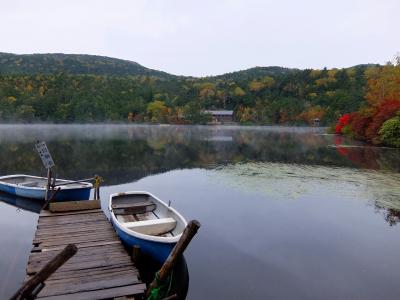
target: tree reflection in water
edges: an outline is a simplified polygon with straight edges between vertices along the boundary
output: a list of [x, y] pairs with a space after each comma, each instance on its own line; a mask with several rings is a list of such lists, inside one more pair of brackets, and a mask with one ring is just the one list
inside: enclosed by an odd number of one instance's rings
[[[397, 173], [400, 169], [399, 150], [371, 147], [365, 147], [361, 144], [331, 135], [323, 135], [324, 129], [318, 128], [305, 128], [281, 127], [187, 126], [107, 125], [0, 125], [0, 152], [2, 156], [0, 163], [0, 175], [23, 173], [35, 175], [44, 175], [40, 160], [34, 150], [34, 141], [39, 140], [46, 140], [57, 165], [56, 172], [58, 177], [75, 179], [89, 177], [97, 173], [105, 179], [105, 185], [111, 185], [132, 182], [148, 175], [176, 169], [193, 168], [215, 169], [222, 166], [250, 162], [262, 162], [331, 167], [339, 167], [381, 170]], [[398, 211], [391, 207], [387, 212], [394, 223], [398, 222]]]

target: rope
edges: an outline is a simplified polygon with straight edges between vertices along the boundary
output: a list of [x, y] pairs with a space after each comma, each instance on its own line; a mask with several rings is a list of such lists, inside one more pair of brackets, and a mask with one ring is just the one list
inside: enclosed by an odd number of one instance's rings
[[162, 281], [159, 276], [159, 272], [156, 272], [155, 277], [157, 287], [152, 289], [149, 296], [148, 296], [147, 300], [161, 300], [165, 298], [169, 293], [171, 289], [173, 275], [171, 271], [171, 273], [165, 281]]

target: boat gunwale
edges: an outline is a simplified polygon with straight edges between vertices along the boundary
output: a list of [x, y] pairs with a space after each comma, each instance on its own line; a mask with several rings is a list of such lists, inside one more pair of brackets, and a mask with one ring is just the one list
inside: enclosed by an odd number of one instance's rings
[[[20, 189], [33, 190], [44, 191], [47, 189], [44, 187], [30, 187], [12, 183], [9, 183], [2, 180], [7, 179], [19, 177], [26, 177], [34, 179], [43, 179], [47, 181], [47, 178], [38, 176], [27, 175], [23, 174], [14, 174], [16, 175], [12, 175], [0, 176], [0, 184]], [[79, 187], [66, 185], [64, 186], [59, 186], [61, 191], [62, 190], [74, 190], [85, 189], [89, 188], [91, 189], [93, 188], [93, 184], [89, 182], [81, 182], [77, 184], [81, 185]], [[60, 179], [56, 179], [57, 181], [66, 182], [72, 182], [73, 180]]]
[[156, 242], [168, 244], [177, 243], [182, 235], [183, 231], [180, 233], [172, 237], [164, 237], [144, 234], [125, 228], [122, 224], [116, 217], [111, 206], [112, 204], [112, 199], [117, 196], [129, 195], [142, 194], [149, 195], [157, 201], [157, 205], [162, 205], [173, 212], [180, 220], [176, 221], [183, 223], [183, 228], [187, 227], [187, 222], [185, 218], [176, 210], [172, 207], [169, 206], [160, 199], [149, 192], [145, 191], [127, 191], [129, 192], [116, 193], [110, 194], [109, 205], [109, 210], [112, 222], [118, 227], [118, 229], [136, 238], [152, 242]]

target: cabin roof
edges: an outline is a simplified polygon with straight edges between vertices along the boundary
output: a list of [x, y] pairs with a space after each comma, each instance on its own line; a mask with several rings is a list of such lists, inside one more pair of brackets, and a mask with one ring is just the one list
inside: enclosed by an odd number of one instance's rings
[[233, 115], [233, 111], [231, 110], [205, 110], [204, 113], [209, 113], [213, 115], [222, 115], [231, 116]]

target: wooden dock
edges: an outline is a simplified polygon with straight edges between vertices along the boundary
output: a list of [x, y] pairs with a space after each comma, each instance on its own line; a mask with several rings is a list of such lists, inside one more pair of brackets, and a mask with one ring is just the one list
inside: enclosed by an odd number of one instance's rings
[[41, 211], [39, 218], [37, 228], [33, 242], [33, 248], [30, 254], [27, 267], [27, 279], [34, 275], [51, 259], [68, 244], [75, 244], [78, 248], [78, 252], [59, 269], [46, 280], [45, 285], [36, 298], [46, 300], [77, 299], [142, 299], [146, 286], [139, 279], [138, 271], [135, 267], [130, 257], [120, 241], [111, 224], [100, 208], [59, 212]]

